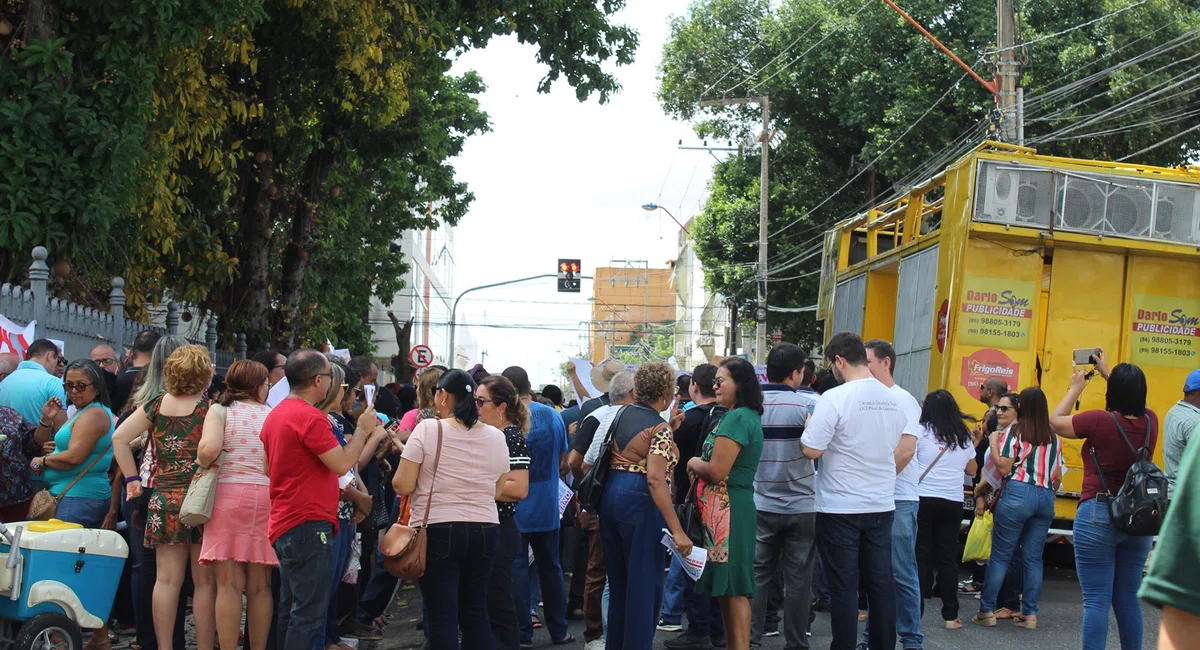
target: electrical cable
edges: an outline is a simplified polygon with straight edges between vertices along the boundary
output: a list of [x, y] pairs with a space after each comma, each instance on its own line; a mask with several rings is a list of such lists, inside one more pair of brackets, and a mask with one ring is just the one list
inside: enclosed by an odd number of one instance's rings
[[[806, 30], [797, 37], [779, 53], [764, 65], [735, 85], [726, 89], [722, 95], [727, 96], [733, 91], [744, 85], [749, 81], [757, 76], [785, 55], [813, 30], [825, 21], [826, 16], [819, 16], [815, 22]], [[840, 8], [848, 0], [840, 0], [838, 6], [830, 10], [830, 12]], [[870, 3], [873, 0], [865, 0], [863, 7]]]
[[[798, 61], [802, 59], [815, 48], [842, 29], [850, 21], [843, 21], [825, 35], [816, 43], [794, 58], [770, 76], [747, 89], [748, 94], [753, 94], [757, 89], [773, 79]], [[871, 4], [873, 0], [866, 0], [860, 8], [851, 15], [851, 18], [856, 17]]]
[[[945, 92], [917, 119], [909, 124], [908, 128], [890, 144], [866, 166], [839, 188], [814, 207], [806, 211], [806, 216], [810, 215], [825, 205], [856, 180], [868, 169], [869, 169], [893, 148], [955, 90], [959, 88], [963, 80], [967, 77], [968, 73], [964, 72], [954, 84]], [[778, 236], [801, 220], [798, 218], [774, 232], [770, 236]]]
[[1070, 33], [1097, 23], [1120, 14], [1131, 9], [1138, 7], [1145, 4], [1151, 0], [1139, 0], [1139, 1], [1127, 6], [1089, 21], [1079, 24], [1058, 32], [1040, 37], [1033, 40], [1024, 42], [1004, 48], [1000, 48], [984, 54], [991, 55], [1022, 48]]
[[1134, 157], [1153, 150], [1168, 143], [1177, 139], [1182, 136], [1200, 129], [1200, 123], [1181, 132], [1177, 133], [1154, 144], [1126, 156], [1119, 158], [1117, 162], [1122, 162]]

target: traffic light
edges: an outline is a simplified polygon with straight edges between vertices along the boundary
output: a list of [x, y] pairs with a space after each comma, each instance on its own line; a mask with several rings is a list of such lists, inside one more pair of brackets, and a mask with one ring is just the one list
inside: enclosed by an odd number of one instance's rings
[[558, 280], [557, 285], [558, 292], [568, 292], [579, 293], [581, 284], [580, 277], [581, 263], [579, 259], [559, 259], [557, 276]]

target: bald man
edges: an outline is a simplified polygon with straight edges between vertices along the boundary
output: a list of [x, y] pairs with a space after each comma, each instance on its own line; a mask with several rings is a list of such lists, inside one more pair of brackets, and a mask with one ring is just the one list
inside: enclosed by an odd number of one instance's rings
[[0, 353], [0, 381], [2, 381], [17, 368], [17, 366], [21, 361], [20, 357], [14, 353]]
[[107, 344], [101, 343], [92, 348], [89, 354], [89, 359], [97, 363], [101, 368], [110, 396], [117, 390], [117, 373], [120, 369], [120, 365], [115, 350]]

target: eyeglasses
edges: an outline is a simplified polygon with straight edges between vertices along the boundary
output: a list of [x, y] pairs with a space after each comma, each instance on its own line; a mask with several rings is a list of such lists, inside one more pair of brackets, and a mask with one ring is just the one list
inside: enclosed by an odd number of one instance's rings
[[343, 391], [347, 390], [349, 388], [349, 384], [347, 383], [344, 383], [340, 384], [340, 386]]
[[1007, 412], [1011, 410], [1015, 411], [1015, 407], [1008, 406], [1004, 405], [997, 405], [996, 409], [998, 413], [1003, 413]]
[[318, 373], [313, 376], [314, 378], [323, 376], [332, 379], [334, 373], [330, 372], [325, 372], [323, 373]]
[[84, 382], [63, 382], [62, 386], [66, 392], [82, 392], [95, 384]]
[[474, 400], [476, 404], [477, 408], [482, 408], [485, 404], [490, 403], [496, 405], [498, 405], [500, 402], [496, 400], [480, 398], [481, 397], [476, 397]]
[[99, 366], [104, 367], [118, 364], [117, 363], [117, 360], [113, 358], [105, 358], [95, 361]]
[[713, 380], [713, 385], [715, 388], [719, 388], [726, 380], [720, 377], [718, 377]]

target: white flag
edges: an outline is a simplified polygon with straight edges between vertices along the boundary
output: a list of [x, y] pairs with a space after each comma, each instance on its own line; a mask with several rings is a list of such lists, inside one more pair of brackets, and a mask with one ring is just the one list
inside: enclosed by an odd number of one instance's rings
[[0, 353], [14, 353], [24, 360], [25, 351], [35, 338], [34, 334], [36, 321], [32, 321], [24, 327], [17, 325], [4, 316], [0, 314]]

